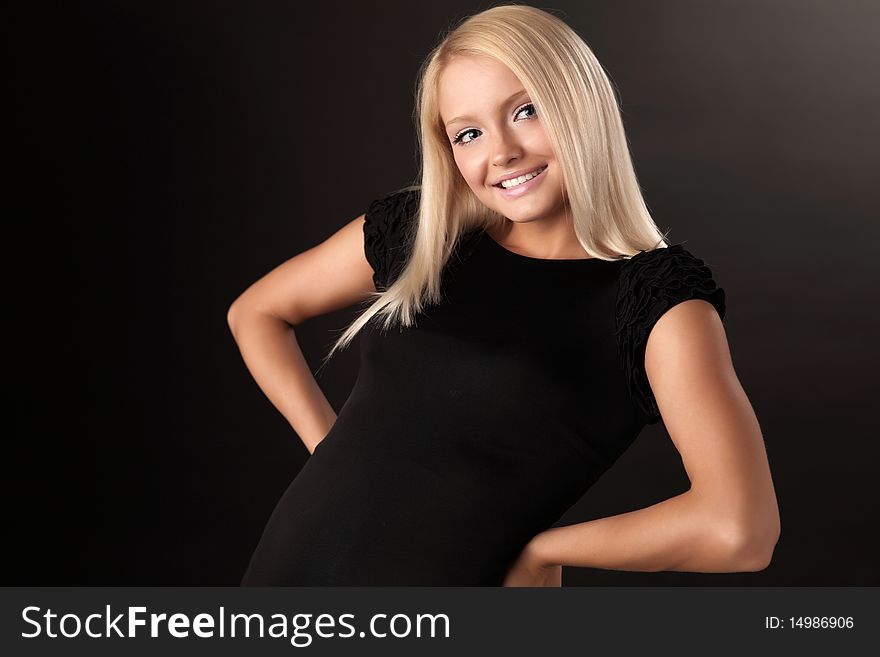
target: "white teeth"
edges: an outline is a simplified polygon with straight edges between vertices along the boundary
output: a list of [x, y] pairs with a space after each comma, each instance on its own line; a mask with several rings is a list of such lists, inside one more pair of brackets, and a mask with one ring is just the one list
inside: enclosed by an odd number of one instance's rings
[[535, 177], [543, 171], [547, 167], [543, 167], [532, 173], [526, 174], [517, 178], [502, 181], [501, 186], [505, 189], [509, 189], [530, 180]]

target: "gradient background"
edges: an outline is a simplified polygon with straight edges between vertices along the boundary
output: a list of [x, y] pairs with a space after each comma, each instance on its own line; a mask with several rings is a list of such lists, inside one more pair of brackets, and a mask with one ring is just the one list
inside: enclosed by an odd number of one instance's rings
[[[411, 182], [417, 170], [412, 94], [418, 67], [443, 30], [489, 3], [144, 2], [30, 3], [7, 16], [13, 119], [6, 132], [14, 146], [5, 252], [11, 398], [17, 420], [4, 461], [10, 564], [4, 585], [237, 585], [274, 505], [309, 453], [251, 379], [225, 321], [228, 306], [252, 282], [362, 213], [372, 199]], [[564, 585], [878, 585], [877, 505], [878, 227], [880, 8], [876, 2], [767, 0], [558, 2], [548, 4], [589, 43], [617, 87], [637, 173], [657, 225], [706, 261], [729, 298], [726, 326], [736, 369], [762, 425], [784, 525], [772, 565], [764, 572], [735, 574], [643, 573], [565, 568]], [[629, 452], [559, 522], [565, 525], [640, 508], [687, 490], [682, 464], [662, 424], [646, 428]], [[297, 338], [313, 370], [354, 311], [314, 319], [297, 328]], [[335, 357], [317, 379], [338, 411], [358, 374], [354, 347]]]

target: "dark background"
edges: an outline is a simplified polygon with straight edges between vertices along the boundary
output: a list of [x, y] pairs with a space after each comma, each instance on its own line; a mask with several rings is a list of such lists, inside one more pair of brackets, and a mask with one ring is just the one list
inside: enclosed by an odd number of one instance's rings
[[[12, 144], [5, 254], [10, 397], [17, 422], [4, 463], [11, 563], [4, 585], [237, 585], [273, 506], [309, 453], [249, 376], [226, 324], [227, 307], [246, 287], [280, 263], [319, 242], [365, 210], [371, 199], [411, 182], [417, 170], [412, 93], [418, 66], [445, 28], [489, 3], [128, 2], [36, 3], [7, 15], [9, 140]], [[880, 111], [878, 5], [867, 1], [606, 1], [539, 4], [554, 9], [587, 40], [619, 89], [625, 125], [645, 198], [660, 228], [706, 260], [728, 297], [727, 330], [737, 372], [762, 424], [782, 514], [782, 537], [767, 571], [746, 574], [636, 573], [566, 568], [565, 585], [877, 585], [880, 581], [877, 559], [877, 366], [878, 122]], [[619, 463], [559, 522], [567, 524], [644, 507], [686, 490], [688, 480], [661, 423], [647, 428]], [[313, 370], [353, 311], [309, 320], [296, 335]], [[336, 409], [340, 409], [356, 377], [357, 347], [336, 356], [317, 378]]]

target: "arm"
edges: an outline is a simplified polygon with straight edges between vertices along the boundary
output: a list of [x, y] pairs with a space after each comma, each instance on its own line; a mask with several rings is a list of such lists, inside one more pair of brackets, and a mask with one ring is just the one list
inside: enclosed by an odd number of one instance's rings
[[752, 408], [734, 372], [723, 326], [712, 305], [698, 298], [675, 305], [658, 320], [648, 340], [645, 356], [646, 372], [667, 429], [682, 458], [692, 486], [685, 493], [640, 510], [568, 526], [552, 528], [536, 536], [524, 552], [524, 561], [537, 571], [559, 565], [638, 571], [732, 572], [762, 570], [769, 565], [780, 531], [780, 517], [761, 431]]
[[363, 300], [376, 291], [372, 277], [373, 273], [364, 253], [363, 214], [322, 243], [285, 262], [256, 282], [234, 301], [228, 312], [227, 321], [246, 365], [258, 385], [299, 436], [311, 454], [336, 420], [335, 413], [313, 376], [297, 342], [294, 327], [312, 317], [350, 306]]

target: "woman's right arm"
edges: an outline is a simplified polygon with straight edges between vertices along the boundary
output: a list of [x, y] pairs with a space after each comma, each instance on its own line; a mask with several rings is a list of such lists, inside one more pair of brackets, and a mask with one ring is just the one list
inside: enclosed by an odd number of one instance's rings
[[348, 307], [363, 300], [376, 291], [373, 280], [373, 271], [364, 254], [364, 215], [360, 215], [326, 240], [283, 263], [250, 286], [232, 303], [227, 316], [228, 323], [246, 365], [259, 387], [286, 419], [311, 454], [336, 421], [336, 414], [318, 385], [302, 353], [293, 328], [310, 318]]

